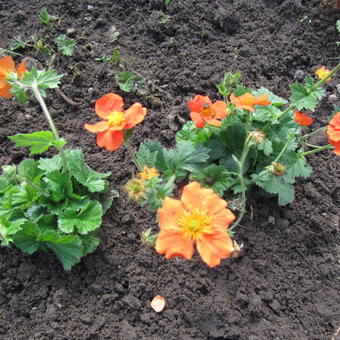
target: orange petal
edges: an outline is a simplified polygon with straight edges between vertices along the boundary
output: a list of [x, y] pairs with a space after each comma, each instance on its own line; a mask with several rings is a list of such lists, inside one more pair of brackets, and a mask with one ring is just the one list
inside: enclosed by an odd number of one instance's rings
[[182, 257], [186, 259], [190, 259], [193, 255], [194, 249], [192, 241], [184, 239], [182, 233], [173, 231], [165, 230], [161, 230], [157, 238], [155, 246], [156, 251], [161, 254], [165, 254], [166, 260], [175, 257]]
[[202, 128], [204, 127], [206, 123], [204, 119], [200, 113], [195, 112], [191, 112], [190, 115], [191, 118], [197, 128]]
[[1, 81], [0, 82], [0, 96], [5, 98], [9, 98], [13, 97], [13, 95], [10, 91], [11, 87], [7, 82]]
[[159, 225], [161, 230], [170, 229], [174, 230], [178, 228], [178, 222], [180, 215], [181, 215], [184, 208], [182, 202], [178, 200], [170, 198], [171, 197], [167, 197], [163, 200], [163, 204], [162, 206], [158, 211]]
[[206, 123], [207, 123], [213, 126], [218, 127], [222, 125], [222, 122], [216, 119], [212, 118], [206, 118]]
[[84, 125], [86, 130], [88, 130], [90, 132], [95, 133], [102, 132], [108, 129], [109, 127], [108, 122], [106, 121], [101, 121], [95, 124], [86, 124]]
[[[10, 56], [5, 56], [1, 58], [0, 59], [0, 74], [1, 78], [0, 79], [5, 79], [7, 78], [8, 74], [14, 72], [15, 68], [15, 64], [13, 60]], [[4, 77], [5, 75], [5, 78]]]
[[189, 108], [191, 112], [197, 112], [199, 113], [201, 111], [205, 104], [211, 105], [212, 103], [209, 97], [208, 96], [196, 95], [188, 104]]
[[95, 110], [98, 116], [105, 119], [110, 113], [115, 111], [122, 112], [123, 112], [123, 107], [124, 103], [122, 97], [112, 93], [109, 93], [97, 100], [95, 106]]
[[197, 249], [203, 261], [210, 267], [214, 267], [220, 264], [221, 259], [227, 258], [232, 254], [233, 248], [233, 243], [229, 235], [225, 232], [221, 231], [212, 235], [205, 235], [202, 239], [197, 241]]
[[214, 191], [210, 189], [202, 189], [199, 182], [192, 182], [184, 187], [181, 198], [181, 202], [183, 203], [185, 209], [189, 211], [202, 207], [202, 203], [205, 197], [210, 194]]
[[111, 131], [109, 128], [108, 130], [101, 132], [100, 131], [97, 135], [97, 145], [100, 147], [104, 147], [109, 151], [114, 151], [118, 149], [121, 146], [123, 142], [124, 135], [122, 131]]
[[227, 104], [223, 101], [217, 101], [211, 105], [211, 109], [213, 110], [215, 118], [221, 119], [225, 118], [228, 114], [228, 109]]
[[22, 78], [23, 77], [23, 73], [27, 71], [27, 69], [26, 69], [24, 61], [21, 61], [17, 69], [16, 73], [17, 73], [19, 78]]
[[165, 298], [161, 296], [157, 295], [152, 299], [152, 300], [150, 305], [154, 311], [158, 313], [162, 311], [164, 309], [165, 305]]
[[220, 210], [224, 210], [227, 206], [228, 205], [226, 201], [222, 199], [214, 192], [213, 192], [210, 194], [205, 196], [202, 201], [202, 207], [203, 207], [208, 211], [209, 215], [213, 215], [220, 211]]
[[271, 103], [268, 99], [268, 95], [266, 94], [262, 95], [259, 95], [261, 96], [257, 97], [255, 102], [254, 105], [270, 105]]
[[134, 103], [129, 109], [125, 111], [126, 121], [125, 129], [129, 129], [133, 127], [143, 121], [145, 116], [148, 110], [139, 103]]
[[213, 215], [212, 216], [211, 222], [211, 226], [213, 226], [214, 230], [218, 230], [226, 232], [228, 228], [235, 219], [235, 216], [230, 210], [225, 208], [226, 209], [221, 210]]

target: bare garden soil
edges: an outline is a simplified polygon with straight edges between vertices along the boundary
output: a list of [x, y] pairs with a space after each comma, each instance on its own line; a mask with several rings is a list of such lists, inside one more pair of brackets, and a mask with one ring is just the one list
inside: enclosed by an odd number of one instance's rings
[[[162, 0], [38, 0], [0, 0], [1, 47], [8, 48], [10, 42], [17, 34], [26, 39], [32, 34], [37, 34], [48, 42], [57, 35], [67, 33], [79, 43], [72, 57], [56, 56], [52, 66], [64, 75], [60, 89], [78, 104], [70, 105], [54, 91], [49, 92], [47, 101], [61, 134], [72, 147], [83, 149], [87, 162], [99, 172], [112, 171], [111, 182], [120, 195], [106, 215], [99, 233], [102, 241], [97, 249], [69, 272], [65, 271], [53, 254], [37, 253], [31, 256], [21, 253], [18, 249], [1, 247], [0, 252], [0, 339], [234, 339], [282, 339], [314, 340], [331, 339], [340, 325], [339, 262], [340, 245], [339, 241], [340, 175], [339, 159], [329, 151], [308, 157], [314, 169], [312, 177], [298, 181], [295, 203], [280, 208], [274, 198], [264, 196], [255, 191], [251, 193], [246, 216], [236, 234], [236, 240], [246, 245], [240, 258], [224, 260], [220, 266], [210, 269], [196, 256], [191, 260], [168, 260], [140, 243], [140, 232], [150, 227], [157, 231], [155, 215], [128, 200], [122, 188], [135, 169], [124, 147], [113, 153], [97, 147], [94, 136], [84, 130], [83, 124], [96, 122], [94, 102], [105, 93], [114, 92], [123, 96], [127, 106], [138, 101], [148, 108], [148, 114], [144, 122], [137, 127], [132, 142], [136, 148], [144, 139], [156, 139], [168, 146], [174, 145], [174, 132], [188, 117], [187, 102], [196, 94], [206, 94], [215, 100], [220, 99], [215, 86], [227, 71], [242, 73], [242, 83], [253, 88], [266, 87], [283, 98], [289, 96], [289, 84], [303, 73], [311, 76], [317, 66], [325, 65], [331, 68], [338, 63], [339, 46], [335, 43], [340, 39], [334, 26], [340, 12], [321, 5], [319, 0], [174, 0], [166, 8]], [[5, 136], [48, 128], [35, 100], [22, 107], [14, 100], [1, 99], [0, 114], [0, 164], [17, 163], [28, 156], [27, 150], [17, 149]], [[96, 57], [111, 56], [114, 49], [118, 49], [127, 70], [143, 76], [149, 84], [149, 91], [126, 94], [120, 91], [113, 78], [118, 66], [97, 61]], [[334, 103], [339, 106], [338, 77], [326, 85], [326, 96], [314, 115], [316, 127], [326, 125]], [[51, 30], [43, 27], [38, 18], [39, 9], [46, 7], [49, 13], [60, 17]], [[150, 307], [150, 301], [156, 294], [166, 297], [166, 308], [158, 315]], [[46, 61], [32, 49], [22, 52], [46, 66]], [[113, 44], [109, 39], [109, 31], [113, 24], [121, 34]], [[327, 142], [322, 134], [313, 138], [313, 144]]]

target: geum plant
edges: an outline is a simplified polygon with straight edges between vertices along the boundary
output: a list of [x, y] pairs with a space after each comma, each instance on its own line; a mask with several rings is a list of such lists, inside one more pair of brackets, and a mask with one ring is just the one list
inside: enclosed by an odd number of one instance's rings
[[8, 137], [19, 147], [27, 147], [30, 152], [30, 156], [39, 155], [51, 148], [55, 148], [59, 152], [52, 158], [25, 159], [17, 165], [11, 165], [3, 166], [0, 178], [0, 241], [2, 246], [15, 245], [25, 252], [31, 254], [39, 250], [54, 252], [62, 263], [64, 269], [69, 270], [85, 256], [95, 250], [100, 241], [96, 233], [102, 221], [103, 214], [112, 202], [112, 198], [108, 192], [109, 186], [106, 179], [111, 173], [100, 174], [94, 171], [85, 163], [82, 151], [78, 149], [64, 149], [66, 142], [59, 134], [45, 103], [46, 90], [57, 88], [61, 76], [53, 70], [41, 71], [34, 69], [27, 71], [22, 61], [16, 71], [14, 62], [11, 57], [6, 56], [0, 59], [0, 97], [11, 98], [14, 94], [22, 104], [26, 101], [28, 94], [33, 95], [39, 103], [51, 130], [16, 135]]
[[[212, 102], [208, 96], [196, 95], [188, 104], [192, 121], [186, 123], [176, 135], [176, 147], [169, 150], [156, 141], [146, 141], [141, 144], [136, 156], [136, 162], [140, 171], [126, 186], [129, 196], [152, 210], [158, 210], [160, 233], [154, 236], [148, 229], [144, 234], [144, 241], [149, 244], [155, 243], [156, 250], [168, 258], [179, 256], [188, 259], [192, 257], [194, 243], [203, 260], [212, 267], [220, 263], [220, 260], [236, 254], [239, 247], [235, 241], [231, 242], [234, 231], [241, 221], [246, 211], [246, 201], [250, 187], [257, 186], [269, 195], [277, 195], [279, 205], [286, 205], [294, 200], [294, 184], [298, 177], [309, 177], [312, 170], [306, 159], [307, 155], [331, 148], [335, 154], [340, 155], [340, 112], [336, 113], [327, 126], [303, 134], [304, 128], [313, 124], [313, 118], [309, 117], [307, 111], [313, 112], [324, 95], [322, 85], [332, 77], [340, 68], [340, 64], [330, 71], [323, 67], [316, 71], [317, 79], [306, 77], [303, 83], [292, 83], [289, 102], [265, 88], [254, 90], [238, 85], [239, 74], [227, 74], [218, 88], [225, 101]], [[321, 146], [313, 145], [308, 142], [308, 137], [327, 129], [328, 144]], [[232, 208], [239, 211], [237, 220], [227, 207], [227, 202], [220, 197], [228, 197]], [[180, 200], [171, 198], [180, 196]]]

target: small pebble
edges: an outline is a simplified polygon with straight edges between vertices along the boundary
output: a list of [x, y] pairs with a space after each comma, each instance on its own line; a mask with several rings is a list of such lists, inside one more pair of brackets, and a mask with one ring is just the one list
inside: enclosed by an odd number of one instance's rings
[[336, 87], [338, 93], [340, 93], [340, 84], [337, 84]]
[[297, 70], [294, 75], [294, 79], [300, 81], [302, 81], [304, 79], [305, 75], [304, 71], [300, 70]]
[[67, 35], [71, 36], [72, 35], [76, 32], [75, 28], [68, 28], [66, 31]]
[[336, 94], [331, 94], [331, 96], [330, 94], [328, 98], [329, 100], [329, 101], [333, 102], [337, 101], [338, 98]]
[[269, 224], [274, 224], [275, 222], [275, 217], [271, 216], [269, 216], [267, 220]]
[[89, 11], [93, 11], [94, 10], [94, 6], [90, 5], [87, 5], [87, 10]]
[[91, 95], [93, 94], [94, 90], [94, 88], [90, 87], [88, 89], [88, 94]]

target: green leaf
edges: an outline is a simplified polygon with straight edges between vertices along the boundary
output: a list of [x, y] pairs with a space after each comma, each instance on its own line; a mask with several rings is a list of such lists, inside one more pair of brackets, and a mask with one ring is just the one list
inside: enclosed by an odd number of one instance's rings
[[[69, 197], [69, 198], [73, 198], [73, 186], [70, 174], [66, 173], [62, 173], [57, 170], [54, 171], [49, 173], [43, 179], [47, 186], [47, 188], [50, 192], [50, 196], [52, 197], [54, 201], [58, 202], [63, 200]], [[81, 197], [76, 197], [79, 198]]]
[[43, 175], [42, 171], [38, 168], [38, 163], [35, 161], [30, 159], [26, 159], [21, 162], [17, 167], [17, 172], [18, 176], [24, 179], [28, 179], [32, 183], [36, 184], [41, 181], [40, 180], [41, 176]]
[[26, 134], [19, 134], [12, 136], [7, 137], [16, 143], [16, 147], [28, 147], [30, 151], [30, 155], [39, 154], [43, 153], [47, 150], [52, 146], [59, 147], [66, 144], [65, 140], [61, 138], [61, 139], [56, 140], [52, 132], [50, 131], [39, 131], [34, 133]]
[[67, 56], [71, 56], [73, 55], [76, 44], [76, 41], [73, 39], [67, 37], [66, 35], [62, 34], [55, 38], [54, 41], [57, 46], [59, 51], [62, 52], [63, 55]]
[[4, 216], [0, 216], [0, 237], [1, 245], [3, 246], [7, 246], [11, 242], [13, 242], [13, 236], [22, 229], [22, 225], [28, 220], [24, 219], [20, 219], [13, 221], [7, 220]]
[[325, 93], [324, 89], [320, 88], [313, 89], [314, 84], [314, 80], [310, 77], [305, 77], [305, 86], [299, 83], [295, 83], [291, 85], [291, 95], [290, 99], [292, 104], [296, 106], [297, 110], [306, 109], [314, 110], [317, 105]]
[[178, 142], [175, 149], [165, 150], [163, 152], [166, 166], [166, 170], [163, 176], [170, 177], [174, 175], [177, 177], [183, 177], [186, 175], [186, 171], [192, 172], [195, 171], [207, 161], [209, 157], [209, 149], [205, 148], [201, 143], [195, 144], [188, 142]]
[[311, 166], [307, 164], [307, 161], [305, 157], [298, 154], [292, 151], [291, 151], [287, 153], [286, 153], [284, 158], [287, 170], [287, 174], [291, 177], [293, 178], [298, 177], [302, 177], [306, 178], [310, 176], [312, 172], [312, 168]]
[[39, 17], [40, 21], [50, 29], [52, 27], [51, 22], [51, 21], [56, 20], [59, 18], [56, 16], [49, 15], [47, 10], [46, 8], [42, 8], [39, 13]]
[[256, 121], [263, 122], [271, 122], [271, 124], [277, 124], [278, 122], [275, 118], [280, 115], [282, 111], [278, 108], [274, 106], [270, 105], [267, 106], [257, 106], [256, 110], [255, 111], [252, 115], [252, 119]]
[[55, 70], [47, 70], [49, 71], [38, 70], [34, 68], [32, 68], [29, 72], [25, 72], [23, 77], [20, 81], [23, 85], [27, 87], [31, 87], [32, 85], [37, 86], [42, 96], [45, 97], [46, 95], [46, 89], [50, 89], [57, 88], [61, 79], [63, 75], [59, 75]]
[[216, 86], [222, 96], [227, 97], [229, 96], [232, 90], [238, 83], [241, 73], [239, 72], [237, 72], [233, 74], [229, 72], [227, 73], [225, 73], [224, 78], [221, 80], [220, 84]]
[[337, 20], [336, 24], [336, 28], [337, 28], [339, 35], [340, 33], [340, 20]]
[[118, 38], [120, 34], [116, 27], [114, 25], [112, 26], [111, 27], [109, 33], [109, 39], [111, 43], [115, 42]]
[[39, 242], [36, 240], [40, 230], [36, 224], [32, 222], [28, 222], [23, 225], [22, 226], [22, 230], [18, 232], [14, 235], [13, 240], [16, 246], [20, 248], [23, 252], [30, 254], [34, 253], [39, 247]]
[[267, 94], [268, 95], [268, 99], [271, 103], [271, 105], [276, 106], [281, 106], [287, 103], [287, 100], [284, 99], [278, 96], [277, 96], [269, 90], [265, 88], [262, 87], [256, 91], [252, 91], [252, 94], [256, 96], [257, 97], [261, 95]]
[[184, 125], [183, 126], [181, 130], [176, 133], [176, 142], [181, 142], [190, 141], [195, 143], [198, 142], [206, 142], [210, 138], [213, 133], [219, 133], [221, 129], [219, 128], [221, 127], [215, 127], [208, 124], [207, 124], [202, 128], [197, 128], [191, 120]]
[[235, 179], [226, 171], [225, 167], [218, 165], [214, 164], [210, 164], [210, 165], [206, 167], [201, 171], [197, 173], [190, 174], [190, 180], [196, 180], [200, 182], [202, 186], [210, 188], [216, 192], [220, 196], [235, 183]]
[[111, 172], [104, 173], [102, 174], [97, 172], [92, 169], [86, 164], [84, 160], [84, 156], [81, 150], [67, 150], [65, 153], [67, 158], [68, 166], [70, 174], [76, 178], [78, 182], [87, 187], [89, 191], [93, 193], [96, 192], [101, 192], [105, 190], [107, 185], [103, 179], [109, 177], [111, 174]]
[[139, 90], [145, 93], [148, 91], [148, 85], [143, 77], [132, 73], [127, 71], [125, 71], [115, 75], [115, 79], [117, 84], [122, 91], [127, 92], [132, 92], [138, 90]]
[[265, 155], [268, 156], [271, 154], [272, 154], [273, 150], [272, 143], [270, 139], [267, 138], [266, 137], [262, 143], [257, 143], [256, 146], [258, 150], [262, 150]]
[[100, 240], [98, 237], [91, 235], [83, 235], [80, 237], [83, 245], [83, 256], [85, 256], [93, 252], [98, 246], [100, 242]]
[[60, 155], [55, 155], [54, 157], [50, 158], [40, 158], [38, 162], [38, 168], [42, 170], [46, 173], [48, 173], [57, 170], [61, 170], [63, 165]]
[[278, 201], [279, 205], [285, 205], [294, 201], [295, 192], [292, 183], [295, 183], [290, 177], [286, 175], [282, 176], [277, 176], [273, 174], [268, 174], [267, 176], [263, 176], [256, 181], [256, 184], [262, 188], [269, 193], [276, 194], [278, 195]]
[[89, 201], [88, 205], [79, 211], [79, 212], [67, 210], [61, 213], [58, 220], [58, 226], [60, 230], [66, 233], [70, 233], [76, 228], [80, 234], [86, 234], [92, 231], [97, 229], [101, 224], [102, 220], [103, 211], [102, 207], [100, 203], [96, 201]]
[[156, 167], [157, 169], [161, 171], [165, 171], [167, 167], [166, 162], [164, 158], [164, 152], [166, 149], [157, 141], [144, 141], [140, 146], [140, 147], [137, 153], [137, 159], [140, 165], [143, 166], [145, 165], [149, 167]]
[[69, 270], [77, 263], [79, 263], [84, 253], [84, 251], [82, 243], [78, 236], [74, 235], [62, 235], [52, 229], [48, 229], [41, 233], [38, 238], [38, 242], [44, 242], [47, 248], [51, 249], [57, 256], [61, 262], [65, 270]]

